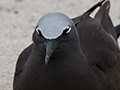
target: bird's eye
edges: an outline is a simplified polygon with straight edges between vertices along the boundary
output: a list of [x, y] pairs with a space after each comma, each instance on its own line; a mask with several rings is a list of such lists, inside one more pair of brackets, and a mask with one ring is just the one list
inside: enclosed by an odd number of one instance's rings
[[65, 30], [64, 28], [63, 34], [68, 34], [71, 30], [71, 26], [68, 26]]
[[39, 26], [36, 27], [36, 31], [40, 36], [41, 32]]

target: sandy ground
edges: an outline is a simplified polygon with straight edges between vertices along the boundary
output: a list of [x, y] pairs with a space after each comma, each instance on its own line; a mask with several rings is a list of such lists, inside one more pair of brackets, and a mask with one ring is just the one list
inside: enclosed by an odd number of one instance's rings
[[[34, 29], [40, 17], [41, 17], [45, 14], [51, 12], [61, 12], [67, 15], [72, 18], [73, 17], [80, 15], [93, 5], [99, 1], [101, 0], [98, 0], [57, 0], [0, 0], [0, 90], [12, 90], [12, 84], [15, 66], [18, 56], [22, 50], [26, 47], [31, 43], [32, 43], [32, 36], [31, 38]], [[120, 0], [111, 0], [111, 6], [110, 15], [114, 23], [114, 25], [116, 25], [120, 23]]]

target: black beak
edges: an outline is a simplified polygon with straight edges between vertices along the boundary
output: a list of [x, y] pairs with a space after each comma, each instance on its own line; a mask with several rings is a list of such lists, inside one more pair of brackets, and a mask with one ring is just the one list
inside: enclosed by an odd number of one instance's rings
[[51, 56], [57, 47], [59, 46], [60, 42], [60, 41], [56, 39], [48, 40], [50, 39], [46, 40], [46, 53], [45, 60], [45, 64], [46, 66]]

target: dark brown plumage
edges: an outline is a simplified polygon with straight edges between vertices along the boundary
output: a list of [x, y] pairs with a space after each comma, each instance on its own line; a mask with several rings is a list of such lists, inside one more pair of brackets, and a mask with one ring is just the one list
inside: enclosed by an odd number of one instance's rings
[[[108, 29], [109, 25], [108, 26], [109, 22], [104, 21], [108, 19], [103, 20], [102, 24], [100, 23], [101, 19], [94, 19], [90, 17], [88, 13], [81, 15], [78, 19], [76, 24], [71, 21], [75, 19], [69, 19], [66, 15], [59, 13], [51, 13], [42, 17], [39, 21], [35, 30], [33, 34], [33, 43], [24, 50], [20, 55], [17, 62], [16, 68], [13, 85], [13, 90], [120, 90], [120, 53], [119, 48], [117, 43], [113, 38], [110, 33], [106, 31], [106, 28]], [[109, 5], [109, 1], [105, 2], [102, 7]], [[54, 20], [56, 23], [49, 23], [50, 20]], [[46, 28], [44, 24], [44, 22], [47, 26], [47, 30]], [[107, 26], [105, 29], [103, 23]], [[106, 17], [109, 17], [107, 12]], [[55, 33], [50, 34], [52, 33], [55, 29]], [[59, 22], [60, 25], [55, 24]], [[58, 30], [61, 34], [57, 33]], [[99, 15], [99, 12], [96, 14]], [[62, 28], [62, 30], [60, 29], [58, 28]], [[56, 19], [52, 18], [55, 17]]]

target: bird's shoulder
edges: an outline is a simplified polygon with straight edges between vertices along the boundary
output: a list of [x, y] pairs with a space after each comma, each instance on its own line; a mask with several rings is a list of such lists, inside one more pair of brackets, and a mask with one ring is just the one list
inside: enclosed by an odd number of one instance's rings
[[16, 68], [15, 72], [14, 77], [15, 75], [14, 79], [13, 84], [14, 82], [13, 87], [15, 90], [16, 90], [18, 83], [17, 83], [19, 80], [21, 74], [23, 70], [24, 66], [28, 60], [29, 57], [31, 53], [33, 48], [33, 44], [30, 45], [22, 51], [18, 58], [16, 66], [15, 70]]
[[22, 72], [24, 66], [28, 60], [31, 53], [32, 53], [33, 45], [32, 43], [31, 45], [30, 45], [22, 51], [18, 58], [17, 62], [15, 75], [16, 75]]

